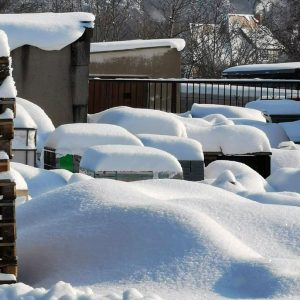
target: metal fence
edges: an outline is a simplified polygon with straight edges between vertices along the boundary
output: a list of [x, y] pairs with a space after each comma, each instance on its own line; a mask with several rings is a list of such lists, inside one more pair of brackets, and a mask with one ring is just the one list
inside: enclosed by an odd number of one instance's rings
[[95, 113], [111, 107], [123, 105], [134, 107], [157, 109], [177, 113], [184, 112], [190, 109], [193, 103], [220, 104], [235, 106], [244, 106], [247, 102], [259, 99], [291, 99], [300, 100], [300, 80], [271, 80], [249, 79], [198, 79], [194, 80], [184, 79], [145, 79], [117, 78], [113, 79], [94, 77], [90, 77], [89, 84], [89, 113]]

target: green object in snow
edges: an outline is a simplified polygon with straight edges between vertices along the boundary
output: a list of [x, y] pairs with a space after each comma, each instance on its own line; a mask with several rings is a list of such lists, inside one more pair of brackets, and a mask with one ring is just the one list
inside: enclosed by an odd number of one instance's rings
[[59, 159], [59, 168], [68, 170], [72, 172], [74, 172], [74, 166], [73, 159], [73, 155], [68, 154], [64, 156]]

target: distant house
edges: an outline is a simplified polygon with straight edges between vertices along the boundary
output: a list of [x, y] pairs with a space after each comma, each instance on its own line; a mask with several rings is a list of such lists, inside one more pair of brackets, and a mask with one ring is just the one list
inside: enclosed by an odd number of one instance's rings
[[[208, 67], [208, 71], [214, 68], [222, 69], [229, 65], [233, 65], [251, 63], [271, 63], [278, 62], [284, 53], [284, 47], [273, 35], [267, 27], [261, 24], [260, 20], [253, 15], [229, 14], [227, 18], [223, 20], [218, 24], [190, 24], [190, 28], [193, 44], [194, 59], [196, 68]], [[202, 73], [196, 70], [195, 73]]]
[[113, 42], [91, 43], [90, 70], [90, 74], [95, 74], [106, 77], [109, 76], [116, 77], [130, 77], [167, 78], [179, 78], [181, 75], [181, 57], [180, 52], [185, 46], [185, 41], [182, 39], [156, 39], [152, 40], [133, 40]]
[[83, 122], [86, 120], [88, 97], [88, 84], [90, 41], [93, 25], [94, 15], [86, 13], [62, 13], [58, 14], [50, 13], [41, 13], [37, 14], [0, 14], [0, 29], [4, 30], [7, 34], [12, 57], [13, 74], [18, 92], [18, 96], [29, 100], [43, 108], [56, 126], [64, 123], [79, 122]]
[[233, 61], [239, 61], [239, 58], [242, 54], [249, 62], [256, 63], [273, 63], [279, 61], [284, 52], [284, 46], [276, 39], [268, 28], [261, 23], [261, 16], [237, 14], [228, 14], [228, 25]]

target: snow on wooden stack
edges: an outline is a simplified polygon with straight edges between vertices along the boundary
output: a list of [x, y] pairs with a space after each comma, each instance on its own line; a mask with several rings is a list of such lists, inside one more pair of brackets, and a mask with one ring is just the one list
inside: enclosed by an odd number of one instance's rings
[[8, 109], [12, 110], [15, 114], [15, 99], [17, 94], [14, 82], [11, 73], [11, 63], [10, 52], [7, 38], [6, 34], [2, 31], [0, 31], [0, 45], [1, 43], [0, 52], [0, 114], [4, 113]]
[[96, 178], [107, 178], [125, 181], [132, 181], [148, 179], [160, 179], [165, 178], [182, 179], [182, 169], [176, 158], [170, 154], [164, 151], [150, 147], [146, 147], [126, 145], [101, 145], [91, 147], [84, 152], [80, 164], [80, 172]]
[[11, 142], [14, 136], [14, 132], [13, 119], [15, 115], [15, 105], [16, 89], [11, 74], [11, 64], [10, 53], [6, 34], [2, 31], [0, 31], [0, 217], [0, 284], [16, 282], [17, 270], [16, 243], [16, 228], [15, 211], [16, 185], [10, 171], [10, 164], [9, 159], [12, 158], [12, 151]]
[[[90, 115], [88, 121], [94, 123], [102, 123], [113, 124], [124, 127], [133, 134], [147, 134], [162, 135], [166, 137], [163, 143], [167, 143], [168, 136], [180, 138], [189, 138], [198, 141], [203, 147], [205, 163], [206, 165], [211, 162], [218, 159], [236, 160], [247, 164], [263, 176], [266, 177], [270, 175], [270, 161], [271, 149], [269, 140], [264, 132], [251, 126], [236, 125], [230, 118], [249, 119], [264, 123], [266, 122], [264, 115], [258, 110], [239, 107], [231, 107], [223, 105], [202, 105], [194, 104], [191, 113], [186, 113], [180, 116], [161, 111], [146, 109], [141, 109], [125, 107], [115, 107], [96, 114]], [[156, 141], [157, 145], [153, 147], [165, 150], [161, 142]], [[174, 154], [170, 148], [176, 148], [169, 145], [167, 152]]]
[[[252, 126], [244, 125], [234, 125], [233, 121], [226, 118], [241, 119], [245, 119], [262, 122], [266, 121], [260, 111], [253, 109], [238, 107], [232, 107], [220, 105], [206, 105], [194, 104], [191, 111], [193, 118], [188, 118], [184, 121], [188, 137], [197, 140], [202, 144], [205, 158], [205, 166], [216, 160], [231, 160], [244, 163], [256, 171], [265, 178], [270, 175], [271, 167], [271, 148], [269, 140], [265, 133], [261, 130]], [[204, 117], [212, 123], [205, 126], [199, 126], [199, 118]], [[222, 119], [211, 122], [211, 117], [220, 112], [227, 121]]]
[[44, 151], [44, 169], [54, 169], [59, 168], [66, 169], [73, 172], [79, 172], [79, 165], [81, 157], [86, 149], [92, 146], [99, 145], [131, 145], [144, 146], [139, 139], [125, 129], [116, 125], [102, 124], [93, 124], [77, 123], [75, 124], [68, 124], [62, 125], [55, 129], [49, 136], [45, 144]]

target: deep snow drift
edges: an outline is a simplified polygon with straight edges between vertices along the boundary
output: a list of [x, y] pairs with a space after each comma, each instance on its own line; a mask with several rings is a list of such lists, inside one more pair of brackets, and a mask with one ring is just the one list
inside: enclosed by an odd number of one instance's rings
[[[255, 202], [218, 188], [203, 184], [177, 180], [155, 180], [127, 183], [110, 180], [92, 180], [68, 185], [42, 195], [19, 207], [17, 213], [18, 238], [17, 243], [20, 266], [20, 280], [37, 287], [43, 286], [48, 288], [62, 280], [69, 282], [75, 287], [91, 287], [95, 294], [121, 293], [130, 287], [137, 288], [143, 295], [156, 294], [165, 299], [174, 300], [211, 298], [270, 298], [296, 296], [300, 294], [300, 265], [299, 261], [300, 241], [300, 208], [286, 205], [268, 205]], [[140, 297], [123, 299], [143, 299], [141, 295]]]
[[[200, 119], [191, 118], [188, 112], [185, 117], [166, 113], [143, 110], [136, 110], [122, 107], [90, 116], [94, 122], [119, 124], [127, 128], [106, 124], [79, 124], [62, 126], [54, 131], [48, 141], [48, 145], [68, 154], [73, 148], [82, 153], [88, 145], [105, 144], [132, 144], [143, 152], [143, 142], [170, 152], [178, 158], [202, 157], [201, 141], [204, 150], [213, 149], [227, 153], [272, 152], [272, 175], [266, 180], [246, 165], [230, 161], [216, 161], [205, 169], [206, 180], [202, 183], [179, 180], [151, 180], [127, 183], [104, 179], [97, 179], [63, 170], [48, 171], [17, 164], [12, 165], [25, 179], [33, 199], [17, 207], [18, 248], [20, 280], [35, 288], [22, 284], [0, 287], [0, 299], [19, 300], [132, 300], [255, 299], [297, 299], [300, 293], [300, 204], [299, 183], [300, 152], [297, 146], [289, 141], [282, 126], [255, 120], [229, 119], [217, 112]], [[131, 166], [133, 150], [119, 162], [111, 156], [112, 151], [105, 153], [109, 165], [122, 166], [121, 162]], [[88, 157], [89, 166], [98, 168], [96, 158], [103, 149], [118, 150], [116, 146], [95, 146], [96, 152]], [[283, 149], [271, 149], [269, 141], [273, 147], [280, 142]], [[155, 162], [148, 159], [147, 164], [156, 168]], [[186, 136], [195, 138], [199, 142], [188, 140]], [[119, 149], [133, 148], [119, 145]]]

